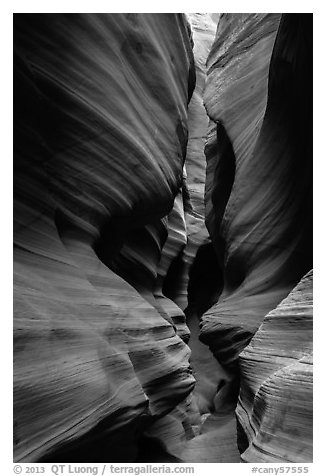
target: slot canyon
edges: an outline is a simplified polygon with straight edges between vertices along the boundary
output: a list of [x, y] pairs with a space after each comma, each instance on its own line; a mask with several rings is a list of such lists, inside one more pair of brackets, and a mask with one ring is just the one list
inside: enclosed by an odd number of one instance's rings
[[19, 462], [302, 463], [312, 462], [312, 69], [312, 14], [239, 13], [153, 14], [42, 14], [14, 14], [14, 462]]

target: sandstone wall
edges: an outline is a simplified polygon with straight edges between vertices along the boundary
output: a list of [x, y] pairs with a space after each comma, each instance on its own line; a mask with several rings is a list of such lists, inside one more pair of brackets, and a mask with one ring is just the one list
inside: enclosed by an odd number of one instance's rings
[[313, 425], [312, 417], [313, 387], [312, 343], [313, 333], [312, 308], [313, 274], [311, 270], [300, 282], [288, 296], [273, 310], [266, 316], [254, 337], [244, 351], [240, 354], [241, 388], [237, 410], [237, 414], [248, 448], [244, 444], [242, 458], [244, 462], [294, 462], [303, 463], [312, 461]]
[[204, 100], [211, 123], [207, 145], [206, 222], [223, 270], [224, 287], [218, 302], [203, 317], [201, 339], [208, 344], [221, 362], [231, 366], [257, 330], [267, 312], [274, 308], [291, 290], [312, 265], [311, 227], [312, 185], [312, 83], [311, 15], [290, 14], [281, 16], [277, 14], [227, 14], [221, 16], [215, 41], [208, 59], [208, 78]]
[[154, 292], [163, 246], [175, 223], [176, 249], [185, 243], [184, 216], [182, 198], [177, 198], [172, 214], [167, 218], [182, 187], [182, 175], [187, 143], [187, 105], [194, 87], [195, 79], [190, 28], [185, 16], [174, 14], [32, 14], [14, 16], [15, 141], [14, 162], [15, 185], [14, 192], [14, 301], [14, 406], [15, 460], [27, 462], [43, 460], [56, 461], [135, 461], [139, 434], [157, 418], [169, 412], [187, 397], [195, 384], [189, 364], [190, 349], [183, 341], [188, 335], [183, 312], [170, 311], [168, 301], [155, 299]]
[[217, 359], [233, 373], [233, 381], [240, 380], [240, 394], [236, 410], [239, 428], [238, 444], [244, 462], [308, 462], [312, 460], [312, 274], [307, 274], [296, 288], [297, 284], [312, 266], [312, 14], [222, 14], [218, 26], [216, 38], [208, 60], [208, 77], [204, 100], [211, 121], [207, 140], [206, 223], [215, 248], [223, 275], [223, 289], [218, 302], [203, 315], [200, 339], [209, 346]]

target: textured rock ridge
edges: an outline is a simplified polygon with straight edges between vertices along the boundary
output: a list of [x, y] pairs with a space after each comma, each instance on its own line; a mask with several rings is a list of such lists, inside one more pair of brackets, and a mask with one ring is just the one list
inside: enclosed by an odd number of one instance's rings
[[[186, 165], [187, 171], [187, 182], [191, 206], [186, 213], [188, 242], [183, 254], [185, 266], [185, 279], [188, 283], [187, 294], [188, 305], [185, 312], [191, 333], [189, 344], [191, 351], [190, 360], [196, 380], [196, 384], [193, 394], [193, 407], [199, 409], [200, 419], [192, 419], [193, 436], [181, 448], [180, 458], [185, 462], [239, 462], [239, 454], [236, 439], [236, 423], [233, 411], [235, 403], [236, 393], [229, 400], [227, 389], [230, 376], [214, 357], [206, 346], [198, 340], [200, 316], [216, 301], [221, 290], [221, 275], [215, 251], [205, 225], [205, 206], [204, 199], [206, 167], [204, 150], [209, 120], [203, 102], [203, 98], [206, 80], [206, 60], [214, 40], [219, 14], [189, 14], [188, 17], [192, 27], [194, 42], [194, 52], [196, 71], [196, 86], [188, 110], [188, 120], [189, 130]], [[216, 390], [221, 389], [217, 397]]]
[[287, 297], [272, 311], [268, 313], [251, 342], [240, 355], [241, 388], [237, 410], [237, 417], [248, 442], [248, 447], [241, 456], [244, 462], [312, 462], [312, 456], [312, 334], [313, 330], [312, 311], [312, 291], [313, 275], [311, 270], [300, 282]]
[[[206, 60], [215, 36], [217, 20], [213, 14], [186, 14], [191, 25], [194, 44], [193, 48], [196, 74], [196, 85], [188, 107], [188, 138], [186, 156], [186, 162], [184, 168], [184, 182], [183, 195], [187, 236], [186, 245], [182, 253], [171, 268], [168, 278], [164, 284], [164, 292], [172, 298], [184, 311], [189, 305], [189, 274], [198, 251], [202, 246], [209, 245], [210, 241], [205, 224], [205, 211], [204, 196], [206, 161], [204, 151], [207, 131], [208, 119], [203, 102], [203, 95], [206, 78]], [[197, 302], [201, 293], [199, 291], [198, 295], [190, 299]]]
[[[194, 87], [194, 74], [189, 25], [183, 15], [165, 14], [42, 14], [38, 15], [14, 15], [15, 70], [14, 233], [15, 278], [14, 369], [15, 461], [136, 461], [140, 432], [158, 418], [174, 409], [193, 389], [194, 381], [189, 364], [189, 348], [178, 335], [188, 338], [182, 310], [179, 329], [167, 305], [154, 297], [158, 269], [164, 269], [161, 254], [169, 232], [176, 226], [180, 247], [184, 244], [184, 219], [180, 194], [187, 139], [187, 104]], [[176, 203], [168, 219], [164, 218]]]
[[308, 14], [223, 14], [220, 19], [215, 41], [208, 59], [208, 77], [204, 100], [211, 121], [207, 143], [206, 220], [223, 272], [224, 287], [217, 304], [204, 314], [202, 321], [201, 339], [210, 346], [221, 363], [232, 366], [257, 330], [264, 316], [284, 298], [312, 265], [311, 227], [312, 181], [312, 101], [312, 16]]
[[[188, 137], [186, 161], [184, 169], [183, 206], [185, 213], [186, 245], [182, 251], [172, 263], [165, 278], [159, 271], [159, 280], [162, 285], [163, 294], [167, 295], [185, 311], [187, 322], [191, 332], [189, 344], [191, 351], [190, 361], [196, 382], [194, 392], [190, 395], [186, 406], [179, 405], [177, 409], [159, 421], [146, 432], [148, 438], [158, 438], [168, 449], [169, 453], [186, 462], [216, 462], [239, 459], [239, 455], [236, 445], [235, 420], [230, 422], [228, 418], [214, 417], [213, 422], [209, 421], [210, 412], [215, 412], [214, 398], [217, 386], [227, 377], [224, 371], [212, 355], [207, 347], [198, 341], [199, 327], [199, 316], [214, 302], [218, 278], [218, 269], [215, 265], [216, 257], [205, 225], [204, 206], [205, 173], [206, 165], [204, 150], [208, 123], [208, 119], [203, 103], [203, 95], [206, 78], [206, 60], [215, 36], [218, 15], [206, 14], [187, 14], [192, 29], [196, 75], [196, 85], [188, 109]], [[162, 264], [166, 268], [165, 249], [169, 257], [174, 257], [177, 249], [173, 243], [174, 234], [170, 234], [162, 254]], [[232, 437], [226, 438], [225, 427], [232, 428]], [[180, 418], [182, 413], [187, 415], [181, 427]], [[225, 444], [221, 446], [220, 441], [224, 437]], [[232, 450], [225, 451], [229, 445]]]

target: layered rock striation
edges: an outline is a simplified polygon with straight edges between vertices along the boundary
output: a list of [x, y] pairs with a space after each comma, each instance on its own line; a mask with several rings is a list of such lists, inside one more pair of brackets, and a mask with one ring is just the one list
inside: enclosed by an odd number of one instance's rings
[[208, 59], [208, 78], [205, 93], [205, 104], [211, 120], [207, 144], [206, 223], [216, 249], [223, 275], [223, 290], [217, 304], [203, 315], [201, 339], [208, 344], [221, 362], [229, 366], [236, 364], [237, 358], [257, 330], [265, 315], [281, 301], [312, 266], [311, 226], [312, 186], [312, 108], [311, 104], [312, 78], [312, 15], [288, 14], [227, 14], [221, 16], [215, 41]]
[[275, 309], [268, 313], [251, 342], [240, 355], [239, 359], [241, 375], [241, 389], [237, 409], [237, 416], [244, 434], [240, 445], [247, 442], [248, 446], [242, 454], [242, 460], [246, 462], [312, 462], [313, 427], [312, 422], [313, 381], [312, 377], [312, 340], [313, 334], [312, 307], [313, 274], [311, 270], [300, 282], [287, 297]]
[[[189, 364], [190, 350], [183, 340], [189, 337], [182, 311], [178, 315], [154, 296], [158, 269], [163, 269], [162, 250], [175, 221], [177, 247], [185, 242], [183, 207], [180, 197], [187, 140], [187, 105], [193, 90], [195, 79], [190, 28], [184, 16], [171, 14], [32, 14], [14, 16], [15, 139], [14, 162], [14, 273], [15, 320], [14, 325], [14, 461], [133, 461], [137, 459], [139, 434], [155, 420], [173, 409], [188, 396], [195, 384]], [[173, 219], [164, 218], [175, 204]]]
[[221, 14], [215, 41], [208, 59], [208, 77], [204, 100], [210, 120], [206, 149], [207, 163], [206, 196], [206, 224], [216, 251], [223, 276], [223, 288], [218, 300], [202, 317], [200, 340], [209, 345], [215, 356], [231, 373], [231, 383], [240, 380], [240, 394], [236, 410], [239, 433], [238, 445], [244, 462], [309, 462], [312, 458], [312, 276], [309, 272], [287, 298], [283, 300], [312, 266], [312, 14]]
[[[217, 266], [215, 253], [205, 225], [204, 195], [206, 162], [204, 151], [208, 121], [203, 102], [203, 95], [206, 78], [206, 60], [215, 36], [218, 15], [210, 14], [187, 14], [192, 29], [194, 58], [196, 71], [196, 85], [188, 109], [188, 138], [186, 160], [184, 168], [183, 205], [185, 213], [186, 245], [175, 259], [176, 248], [173, 243], [175, 233], [170, 233], [162, 255], [162, 264], [166, 270], [168, 262], [167, 257], [174, 258], [165, 276], [160, 269], [158, 282], [162, 284], [162, 294], [168, 296], [185, 312], [187, 324], [190, 330], [189, 346], [191, 350], [190, 363], [196, 382], [194, 391], [189, 398], [187, 407], [179, 405], [178, 408], [152, 426], [146, 433], [147, 438], [158, 439], [168, 448], [168, 452], [183, 461], [190, 462], [209, 462], [233, 461], [236, 456], [239, 461], [239, 454], [236, 446], [235, 421], [230, 422], [228, 418], [216, 418], [213, 422], [208, 421], [209, 414], [215, 411], [214, 400], [216, 389], [225, 378], [225, 372], [212, 355], [207, 347], [198, 340], [199, 328], [199, 316], [215, 302], [219, 279], [219, 271]], [[232, 428], [231, 438], [226, 437], [225, 427]], [[182, 426], [180, 422], [180, 413], [188, 415]], [[218, 443], [223, 435], [225, 442], [223, 447]], [[228, 451], [224, 451], [227, 446], [232, 448]], [[170, 214], [176, 214], [177, 209]]]

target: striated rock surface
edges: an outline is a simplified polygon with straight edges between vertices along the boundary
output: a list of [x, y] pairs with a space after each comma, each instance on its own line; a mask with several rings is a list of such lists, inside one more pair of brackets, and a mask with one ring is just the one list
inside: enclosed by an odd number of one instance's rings
[[[184, 275], [187, 285], [187, 296], [188, 304], [185, 310], [188, 325], [191, 333], [189, 343], [191, 350], [190, 362], [197, 382], [193, 394], [193, 408], [199, 411], [200, 419], [196, 418], [196, 410], [191, 421], [192, 433], [187, 433], [190, 437], [184, 444], [179, 446], [179, 457], [185, 462], [238, 462], [240, 458], [236, 438], [236, 422], [233, 410], [236, 402], [236, 392], [231, 399], [228, 390], [229, 374], [212, 355], [208, 347], [199, 341], [199, 332], [200, 316], [216, 301], [221, 291], [222, 279], [215, 251], [205, 225], [205, 205], [204, 201], [206, 166], [206, 160], [204, 151], [209, 120], [203, 102], [203, 98], [206, 79], [206, 60], [214, 40], [219, 14], [187, 14], [192, 27], [194, 43], [194, 54], [196, 70], [196, 86], [189, 105], [188, 114], [189, 131], [186, 162], [189, 205], [186, 210], [187, 233], [188, 241], [182, 257], [184, 265]], [[178, 283], [180, 287], [183, 280], [179, 278]], [[176, 302], [180, 302], [179, 296], [175, 296]], [[178, 445], [174, 442], [174, 451]]]
[[240, 394], [236, 411], [239, 429], [238, 445], [243, 462], [309, 462], [312, 458], [312, 274], [308, 273], [287, 299], [283, 300], [312, 266], [312, 173], [312, 16], [292, 14], [222, 14], [218, 26], [216, 38], [208, 60], [208, 78], [204, 99], [210, 121], [206, 150], [207, 162], [206, 196], [206, 223], [216, 251], [223, 278], [223, 289], [217, 302], [202, 317], [200, 340], [208, 345], [222, 365], [230, 371], [230, 378], [222, 388], [217, 389], [216, 400], [225, 392], [229, 400], [240, 378]]
[[[158, 282], [162, 284], [162, 293], [170, 297], [185, 313], [190, 333], [189, 345], [191, 349], [190, 363], [196, 382], [195, 390], [189, 397], [187, 405], [180, 405], [165, 418], [161, 419], [146, 432], [147, 442], [159, 439], [172, 455], [186, 462], [219, 462], [229, 460], [239, 460], [239, 453], [236, 446], [235, 418], [231, 419], [229, 415], [215, 416], [211, 423], [208, 419], [211, 412], [220, 407], [220, 402], [214, 400], [216, 389], [227, 377], [225, 371], [213, 357], [208, 348], [198, 340], [199, 330], [199, 317], [216, 299], [219, 277], [219, 271], [216, 265], [216, 257], [205, 225], [204, 206], [204, 194], [206, 161], [204, 151], [208, 123], [208, 119], [203, 103], [203, 94], [206, 77], [206, 60], [215, 36], [218, 15], [208, 14], [187, 14], [192, 30], [194, 56], [196, 71], [196, 85], [188, 109], [188, 125], [189, 129], [182, 196], [185, 219], [183, 227], [179, 225], [178, 229], [186, 228], [186, 243], [175, 260], [176, 245], [173, 240], [176, 232], [170, 234], [163, 250]], [[177, 209], [169, 217], [177, 224]], [[230, 437], [226, 438], [225, 428], [230, 429]], [[168, 268], [168, 264], [171, 264], [165, 276], [162, 270]], [[185, 415], [183, 422], [181, 426], [180, 415]], [[220, 445], [223, 438], [225, 445]], [[226, 451], [227, 446], [232, 449]]]
[[189, 136], [188, 137], [186, 166], [187, 170], [187, 183], [189, 194], [189, 206], [186, 213], [188, 241], [183, 256], [184, 264], [188, 305], [185, 311], [188, 325], [191, 331], [190, 346], [192, 351], [191, 360], [196, 380], [195, 396], [201, 414], [206, 414], [214, 408], [213, 400], [216, 388], [223, 372], [218, 363], [213, 360], [208, 348], [198, 340], [199, 330], [199, 317], [216, 299], [216, 293], [218, 286], [218, 273], [215, 254], [205, 224], [205, 205], [204, 201], [206, 162], [204, 150], [209, 119], [203, 103], [203, 97], [206, 78], [206, 61], [215, 37], [218, 18], [213, 14], [187, 14], [192, 27], [194, 43], [194, 53], [196, 72], [196, 86], [189, 104], [188, 113]]
[[313, 331], [312, 310], [312, 291], [313, 275], [311, 270], [300, 282], [287, 297], [272, 311], [268, 313], [251, 342], [240, 355], [239, 359], [241, 375], [241, 388], [237, 410], [237, 416], [243, 432], [243, 443], [247, 439], [248, 447], [242, 454], [242, 460], [246, 462], [290, 462], [301, 463], [312, 462], [312, 358], [312, 335]]
[[208, 59], [208, 77], [204, 100], [211, 120], [207, 145], [206, 222], [215, 247], [223, 274], [223, 290], [217, 304], [204, 314], [202, 322], [201, 340], [209, 345], [221, 363], [231, 366], [235, 364], [240, 353], [254, 335], [266, 314], [278, 304], [312, 266], [311, 226], [312, 182], [312, 14], [223, 14], [220, 19], [215, 41]]
[[[185, 214], [185, 224], [187, 232], [186, 246], [170, 268], [168, 276], [164, 283], [164, 293], [169, 296], [184, 310], [189, 306], [194, 307], [203, 306], [210, 307], [202, 293], [202, 288], [195, 294], [189, 292], [189, 280], [192, 267], [197, 254], [198, 250], [209, 245], [210, 241], [205, 224], [205, 211], [204, 196], [206, 161], [204, 151], [208, 123], [208, 119], [203, 102], [203, 95], [206, 78], [206, 60], [215, 36], [217, 19], [214, 14], [204, 13], [200, 14], [186, 14], [191, 25], [196, 76], [196, 84], [188, 108], [188, 138], [184, 171], [183, 201]], [[205, 284], [209, 286], [207, 278]], [[213, 249], [211, 254], [214, 258]]]
[[311, 127], [312, 15], [306, 14], [17, 14], [14, 18], [14, 460], [25, 462], [233, 462], [248, 462], [306, 462], [311, 460], [312, 310], [311, 183], [312, 134]]
[[204, 198], [206, 173], [206, 159], [204, 151], [209, 120], [204, 106], [203, 99], [206, 77], [206, 62], [215, 37], [218, 19], [215, 14], [188, 14], [188, 19], [191, 25], [194, 44], [193, 50], [194, 54], [196, 73], [196, 85], [188, 109], [188, 124], [189, 130], [187, 148], [187, 158], [186, 162], [187, 174], [187, 181], [192, 208], [201, 217], [205, 217]]
[[[194, 86], [194, 73], [189, 26], [183, 15], [165, 14], [42, 14], [38, 15], [14, 15], [15, 80], [14, 223], [15, 296], [14, 349], [14, 413], [15, 461], [136, 461], [139, 448], [138, 441], [142, 430], [182, 402], [193, 389], [194, 381], [189, 364], [190, 350], [177, 333], [187, 338], [183, 313], [179, 330], [167, 305], [154, 297], [158, 269], [164, 268], [161, 253], [169, 233], [176, 225], [179, 243], [184, 244], [183, 213], [178, 193], [182, 186], [182, 174], [187, 142], [187, 104]], [[175, 203], [174, 216], [177, 223], [165, 218]]]

